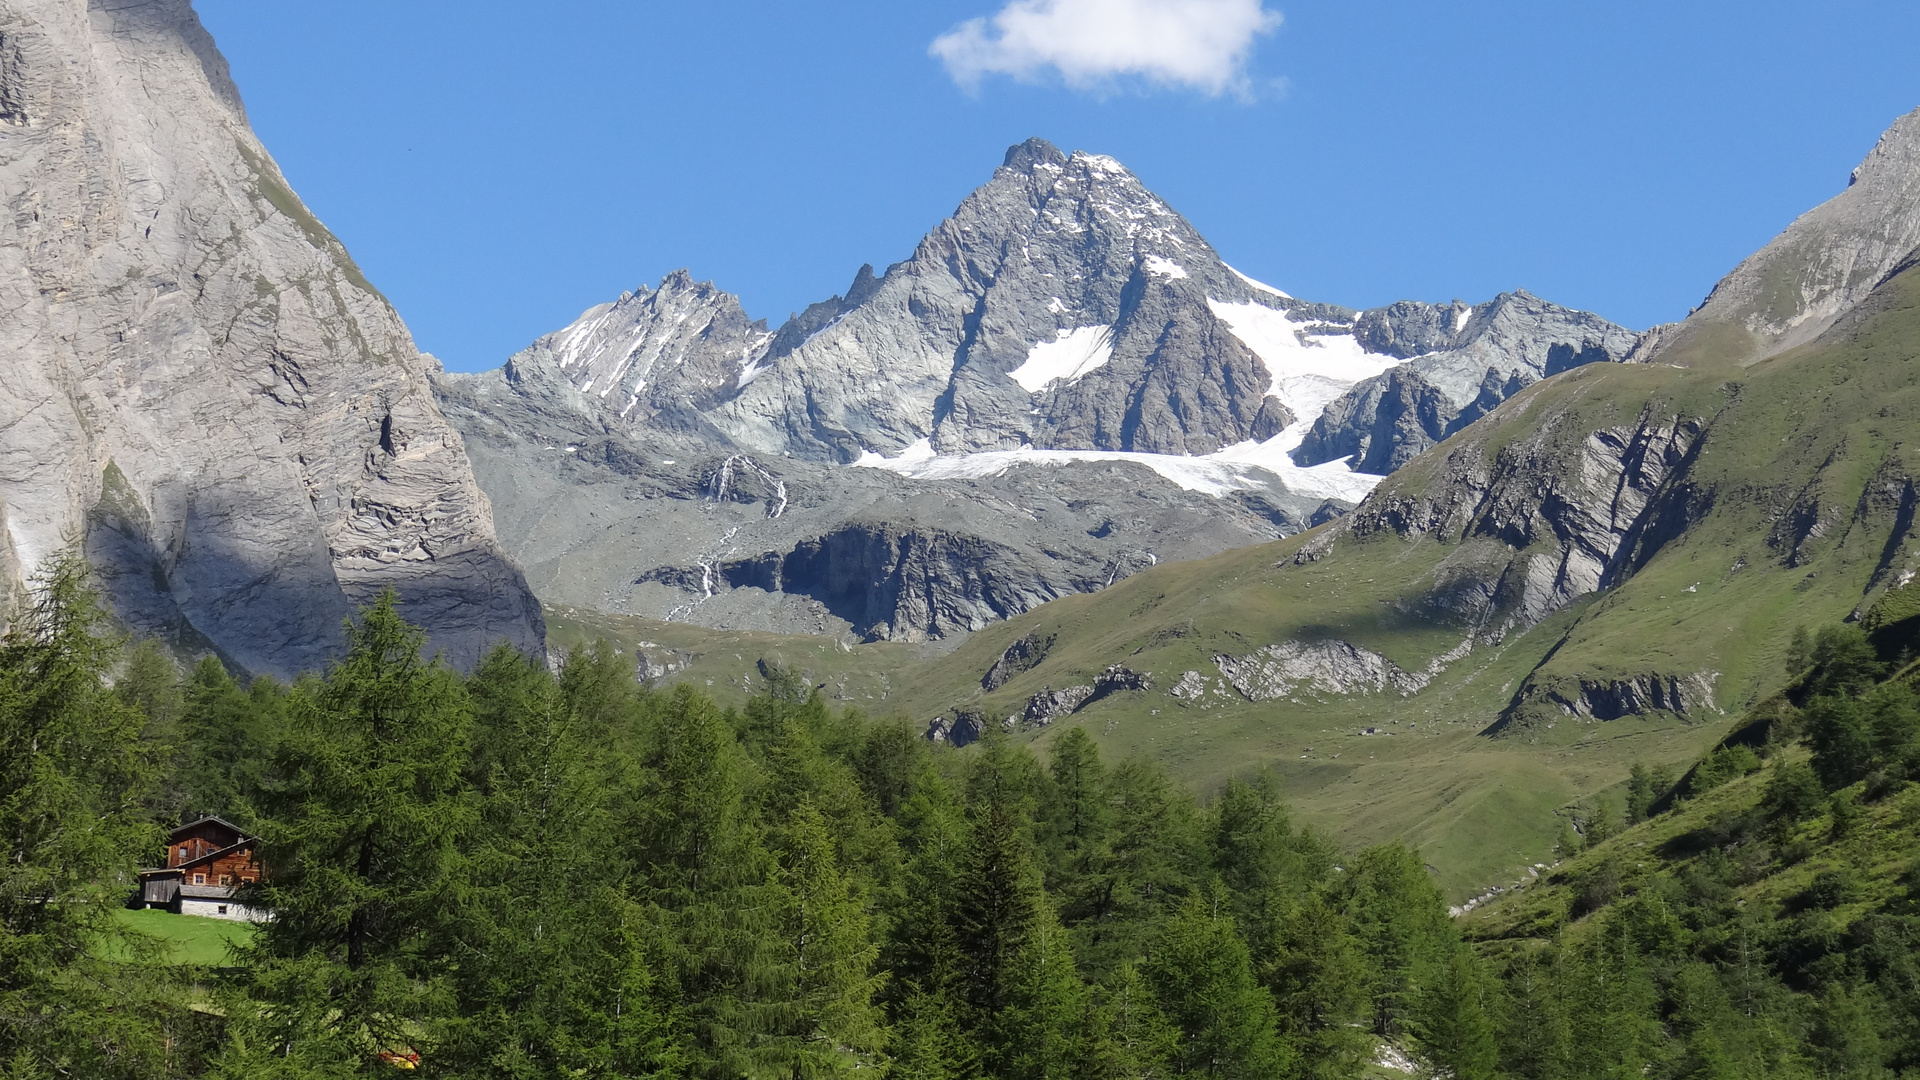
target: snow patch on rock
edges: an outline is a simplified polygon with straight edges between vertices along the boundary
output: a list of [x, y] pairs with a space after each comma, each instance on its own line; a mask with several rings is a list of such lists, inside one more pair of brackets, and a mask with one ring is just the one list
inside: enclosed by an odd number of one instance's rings
[[1059, 330], [1056, 340], [1034, 345], [1023, 364], [1009, 372], [1008, 376], [1030, 393], [1037, 393], [1056, 380], [1076, 380], [1108, 363], [1113, 353], [1113, 328], [1108, 325]]

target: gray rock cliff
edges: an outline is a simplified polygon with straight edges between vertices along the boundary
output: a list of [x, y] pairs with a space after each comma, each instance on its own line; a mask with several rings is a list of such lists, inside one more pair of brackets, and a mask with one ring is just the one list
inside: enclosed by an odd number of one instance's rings
[[321, 666], [339, 643], [342, 617], [389, 586], [450, 659], [468, 663], [500, 639], [532, 651], [542, 646], [541, 614], [518, 569], [495, 540], [488, 501], [474, 481], [461, 438], [437, 410], [427, 376], [431, 370], [393, 310], [295, 195], [251, 130], [225, 64], [186, 0], [134, 0], [110, 5], [69, 0], [0, 0], [0, 313], [0, 498], [4, 503], [4, 571], [16, 585], [59, 548], [82, 541], [117, 611], [135, 631], [165, 635], [189, 650], [211, 649], [247, 669], [285, 674]]

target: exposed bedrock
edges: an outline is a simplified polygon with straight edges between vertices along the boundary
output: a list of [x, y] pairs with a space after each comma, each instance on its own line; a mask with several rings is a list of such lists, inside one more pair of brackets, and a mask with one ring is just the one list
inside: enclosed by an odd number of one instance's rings
[[1615, 677], [1573, 677], [1529, 678], [1497, 721], [1482, 734], [1521, 737], [1537, 734], [1562, 720], [1605, 721], [1664, 712], [1697, 721], [1724, 712], [1714, 702], [1714, 688], [1719, 673], [1706, 671], [1681, 675], [1652, 673]]
[[1415, 496], [1396, 490], [1380, 492], [1300, 557], [1308, 560], [1343, 533], [1360, 538], [1386, 531], [1405, 537], [1427, 536], [1460, 546], [1437, 573], [1435, 589], [1420, 602], [1453, 619], [1497, 615], [1497, 621], [1480, 627], [1491, 641], [1533, 626], [1574, 601], [1628, 577], [1712, 506], [1713, 493], [1692, 483], [1685, 469], [1707, 425], [1699, 418], [1660, 418], [1650, 414], [1639, 422], [1581, 433], [1571, 425], [1549, 422], [1500, 448], [1489, 460], [1484, 447], [1468, 443], [1447, 456], [1436, 480]]
[[419, 353], [398, 316], [293, 192], [251, 130], [225, 64], [186, 0], [83, 4], [65, 0], [0, 0], [0, 200], [0, 353], [0, 493], [5, 507], [4, 569], [15, 588], [59, 548], [81, 540], [117, 613], [135, 632], [157, 634], [193, 651], [215, 651], [240, 667], [285, 675], [321, 667], [341, 642], [341, 619], [386, 588], [398, 590], [406, 616], [428, 628], [430, 645], [464, 665], [502, 639], [529, 651], [543, 647], [539, 605], [495, 539], [487, 499], [475, 483], [460, 436], [439, 413], [427, 377], [437, 366]]

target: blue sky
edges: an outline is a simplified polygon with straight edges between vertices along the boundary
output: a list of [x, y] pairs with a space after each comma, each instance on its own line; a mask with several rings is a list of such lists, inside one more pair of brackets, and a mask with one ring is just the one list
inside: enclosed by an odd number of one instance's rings
[[[828, 5], [762, 0], [546, 0], [539, 4], [469, 0], [198, 0], [197, 8], [231, 62], [255, 127], [296, 188], [394, 302], [423, 346], [459, 370], [485, 369], [590, 306], [682, 266], [742, 296], [749, 311], [772, 321], [844, 288], [861, 262], [896, 262], [997, 165], [1006, 147], [1031, 135], [1117, 157], [1188, 217], [1238, 269], [1305, 298], [1362, 307], [1404, 299], [1480, 301], [1517, 286], [1636, 327], [1683, 317], [1723, 272], [1809, 207], [1837, 192], [1887, 124], [1920, 104], [1920, 5], [1910, 0], [1437, 4], [1427, 0], [856, 0]], [[1128, 40], [1127, 17], [1162, 19]]]

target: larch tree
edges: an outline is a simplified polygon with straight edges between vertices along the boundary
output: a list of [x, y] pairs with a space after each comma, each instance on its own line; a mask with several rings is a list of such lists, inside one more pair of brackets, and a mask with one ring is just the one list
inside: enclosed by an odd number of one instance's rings
[[256, 939], [255, 964], [284, 1043], [320, 1042], [314, 1053], [372, 1069], [381, 1053], [420, 1049], [421, 1022], [447, 1013], [445, 976], [453, 962], [451, 913], [457, 911], [467, 872], [460, 846], [475, 822], [475, 801], [466, 779], [472, 718], [462, 681], [438, 658], [422, 658], [423, 633], [399, 616], [397, 597], [389, 590], [347, 623], [345, 655], [320, 679], [304, 679], [290, 693], [286, 731], [274, 751], [254, 809], [265, 876], [246, 897], [273, 914]]

